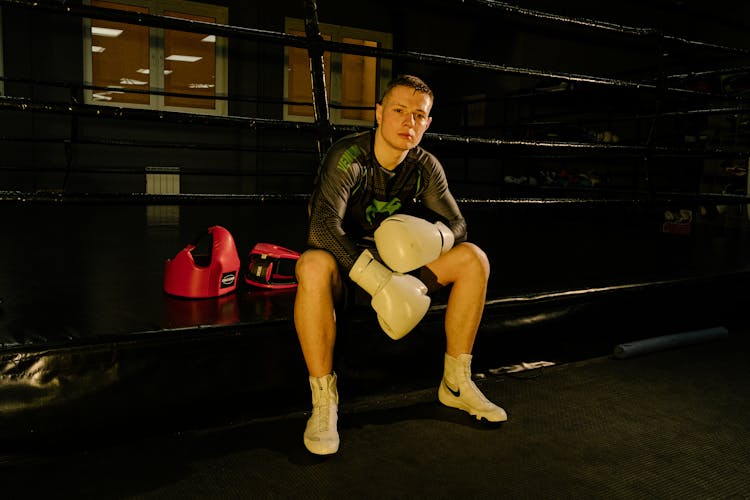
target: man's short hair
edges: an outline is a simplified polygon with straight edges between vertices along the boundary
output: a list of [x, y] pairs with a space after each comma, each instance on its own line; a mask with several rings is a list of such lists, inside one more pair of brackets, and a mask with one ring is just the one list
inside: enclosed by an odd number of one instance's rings
[[434, 100], [434, 96], [432, 91], [428, 85], [423, 80], [416, 76], [412, 75], [400, 75], [389, 83], [385, 89], [379, 102], [381, 104], [394, 87], [401, 86], [412, 88], [416, 92], [421, 92], [427, 94], [433, 102]]

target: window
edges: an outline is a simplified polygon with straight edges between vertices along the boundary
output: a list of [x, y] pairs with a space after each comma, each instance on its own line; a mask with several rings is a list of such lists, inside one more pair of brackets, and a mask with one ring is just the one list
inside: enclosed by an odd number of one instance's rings
[[[85, 91], [85, 102], [89, 104], [109, 105], [225, 115], [227, 111], [226, 100], [212, 98], [227, 93], [226, 38], [210, 35], [87, 18], [84, 22], [84, 80], [97, 88]], [[167, 16], [213, 23], [226, 24], [228, 8], [192, 2], [172, 0], [125, 0], [121, 1], [87, 0], [91, 6]], [[150, 91], [159, 91], [165, 94], [151, 94]]]
[[[377, 57], [325, 52], [324, 58], [327, 93], [330, 104], [352, 107], [348, 109], [331, 108], [330, 114], [332, 123], [359, 125], [371, 125], [375, 122], [374, 109], [380, 91], [391, 79], [391, 61], [383, 59], [378, 61]], [[308, 53], [306, 49], [286, 46], [285, 55], [285, 73], [284, 84], [285, 98], [290, 101], [312, 103], [312, 91]], [[320, 24], [321, 34], [325, 40], [376, 47], [392, 48], [392, 35], [387, 33], [326, 24]], [[290, 104], [284, 106], [284, 120], [310, 121], [314, 119], [313, 106]], [[305, 36], [304, 20], [286, 18], [286, 33]]]

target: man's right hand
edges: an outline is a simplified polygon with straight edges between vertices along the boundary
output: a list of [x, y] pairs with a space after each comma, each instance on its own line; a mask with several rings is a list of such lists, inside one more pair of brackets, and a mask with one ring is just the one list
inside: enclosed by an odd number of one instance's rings
[[379, 324], [386, 334], [394, 340], [398, 340], [410, 332], [421, 320], [429, 308], [431, 300], [427, 293], [427, 288], [420, 280], [413, 276], [393, 272], [375, 259], [369, 250], [365, 250], [360, 255], [350, 271], [349, 276], [354, 282], [358, 284], [372, 296], [371, 304], [378, 316]]

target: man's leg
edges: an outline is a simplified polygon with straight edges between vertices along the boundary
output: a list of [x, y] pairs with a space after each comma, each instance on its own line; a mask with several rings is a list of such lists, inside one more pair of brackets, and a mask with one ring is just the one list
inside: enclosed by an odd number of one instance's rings
[[331, 254], [322, 250], [308, 250], [299, 258], [295, 269], [298, 284], [294, 309], [294, 321], [300, 344], [309, 373], [309, 381], [312, 393], [313, 410], [305, 429], [304, 442], [309, 451], [316, 454], [325, 455], [335, 453], [339, 446], [339, 438], [337, 430], [337, 417], [338, 397], [335, 372], [333, 373], [333, 356], [336, 334], [335, 302], [342, 292], [341, 277], [335, 260]]
[[445, 405], [465, 410], [479, 419], [483, 418], [495, 422], [508, 420], [506, 412], [486, 399], [471, 379], [471, 363], [473, 346], [483, 313], [490, 270], [490, 265], [485, 253], [476, 245], [469, 243], [462, 243], [450, 250], [428, 266], [440, 283], [445, 285], [452, 284], [448, 300], [445, 321], [446, 345], [444, 377], [438, 392], [439, 400]]
[[336, 334], [335, 302], [342, 293], [343, 287], [336, 262], [331, 254], [323, 250], [309, 250], [304, 252], [297, 262], [295, 271], [298, 284], [294, 307], [294, 321], [303, 354], [310, 376], [319, 377], [332, 373], [333, 356]]

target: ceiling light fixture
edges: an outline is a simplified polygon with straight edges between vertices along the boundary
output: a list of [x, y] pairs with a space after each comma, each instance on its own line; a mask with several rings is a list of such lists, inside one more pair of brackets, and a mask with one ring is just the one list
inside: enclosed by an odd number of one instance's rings
[[123, 32], [123, 30], [119, 29], [106, 28], [93, 26], [92, 25], [91, 30], [92, 35], [99, 36], [114, 38], [120, 36]]
[[174, 54], [167, 57], [166, 56], [166, 60], [184, 62], [196, 62], [202, 59], [202, 57], [195, 56], [181, 55]]
[[128, 78], [122, 77], [119, 83], [122, 85], [146, 85], [149, 83], [146, 81], [142, 81]]

